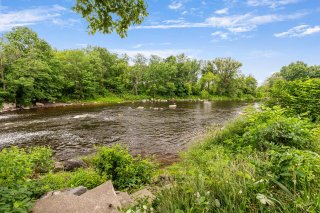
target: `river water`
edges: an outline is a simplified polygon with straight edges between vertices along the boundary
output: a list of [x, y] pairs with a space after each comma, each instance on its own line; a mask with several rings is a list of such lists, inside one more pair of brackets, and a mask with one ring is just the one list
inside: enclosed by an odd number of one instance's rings
[[[168, 109], [169, 103], [134, 103], [99, 105], [76, 106], [18, 111], [10, 113], [0, 114], [0, 150], [11, 145], [15, 145], [20, 147], [46, 145], [51, 147], [54, 151], [56, 159], [65, 160], [80, 155], [84, 155], [94, 152], [94, 145], [110, 145], [118, 143], [127, 145], [132, 153], [145, 155], [150, 154], [154, 154], [159, 161], [164, 164], [170, 163], [176, 160], [178, 152], [186, 148], [196, 137], [205, 132], [207, 128], [213, 125], [222, 125], [227, 121], [232, 119], [240, 113], [246, 104], [239, 102], [222, 101], [210, 102], [197, 102], [177, 102], [177, 109]], [[144, 109], [138, 109], [138, 107], [144, 107]], [[153, 108], [164, 108], [162, 110]]]

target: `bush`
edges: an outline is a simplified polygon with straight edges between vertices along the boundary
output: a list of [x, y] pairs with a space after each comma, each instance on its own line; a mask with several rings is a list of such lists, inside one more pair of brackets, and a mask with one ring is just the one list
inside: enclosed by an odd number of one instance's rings
[[32, 205], [32, 200], [36, 197], [33, 193], [34, 189], [34, 184], [32, 180], [31, 181], [32, 176], [40, 172], [44, 172], [49, 170], [52, 163], [51, 157], [52, 153], [50, 149], [43, 147], [27, 149], [20, 149], [16, 147], [12, 147], [4, 149], [0, 152], [0, 212], [25, 212], [29, 210]]
[[308, 149], [314, 151], [319, 151], [319, 145], [318, 140], [315, 136], [317, 133], [315, 124], [306, 119], [295, 117], [286, 116], [287, 111], [278, 107], [268, 108], [263, 107], [261, 111], [257, 111], [247, 110], [246, 114], [230, 124], [211, 140], [211, 144], [219, 143], [224, 144], [231, 148], [237, 152], [245, 149], [245, 152], [255, 149], [262, 151], [266, 151], [268, 149], [272, 149], [274, 145], [294, 147], [298, 149]]
[[245, 114], [219, 131], [214, 132], [206, 139], [182, 155], [182, 160], [176, 165], [172, 166], [167, 170], [174, 180], [172, 187], [163, 189], [153, 204], [157, 212], [320, 212], [320, 206], [320, 157], [317, 153], [320, 133], [319, 128], [310, 121], [295, 117], [286, 117], [286, 110], [277, 108], [263, 108], [259, 111], [248, 110]]
[[126, 148], [117, 145], [110, 148], [106, 147], [101, 147], [97, 148], [97, 153], [93, 160], [95, 167], [100, 175], [105, 176], [113, 181], [114, 186], [118, 189], [131, 189], [138, 188], [145, 184], [147, 184], [151, 182], [152, 175], [155, 167], [149, 160], [143, 159], [139, 156], [135, 157], [131, 156]]
[[96, 187], [102, 184], [106, 181], [106, 177], [102, 176], [99, 175], [95, 170], [91, 169], [83, 169], [81, 168], [72, 173], [71, 177], [68, 181], [67, 183], [68, 187], [71, 187], [84, 186], [89, 189], [95, 188]]
[[280, 145], [294, 147], [298, 149], [305, 149], [316, 150], [317, 144], [314, 143], [311, 131], [314, 125], [308, 120], [304, 120], [296, 117], [288, 117], [283, 114], [286, 112], [278, 108], [271, 109], [267, 108], [261, 112], [249, 114], [248, 118], [254, 125], [247, 126], [244, 133], [242, 138], [238, 140], [245, 144], [250, 145], [262, 151], [267, 149], [275, 145]]
[[49, 173], [43, 176], [38, 180], [37, 179], [37, 184], [40, 189], [39, 190], [39, 194], [44, 193], [48, 191], [59, 190], [67, 188], [74, 188], [79, 186], [83, 186], [89, 189], [95, 188], [96, 187], [102, 184], [107, 180], [104, 176], [100, 176], [95, 170], [91, 169], [85, 169], [81, 168], [73, 172], [67, 172]]
[[266, 103], [270, 106], [278, 105], [282, 107], [287, 109], [293, 113], [298, 114], [304, 116], [308, 115], [310, 117], [314, 120], [319, 119], [320, 105], [320, 78], [315, 78], [313, 79], [309, 79], [304, 81], [298, 80], [288, 82], [283, 80], [277, 80], [270, 89], [269, 98]]

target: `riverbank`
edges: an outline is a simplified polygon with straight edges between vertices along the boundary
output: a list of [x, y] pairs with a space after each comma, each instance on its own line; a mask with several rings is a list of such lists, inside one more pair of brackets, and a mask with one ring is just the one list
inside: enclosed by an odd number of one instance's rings
[[278, 108], [263, 108], [258, 111], [251, 109], [221, 129], [214, 129], [187, 151], [182, 153], [180, 162], [167, 168], [163, 172], [172, 179], [172, 187], [163, 190], [157, 195], [156, 212], [289, 212], [318, 212], [320, 208], [319, 200], [320, 196], [320, 187], [319, 124], [313, 123], [309, 120], [287, 115], [285, 110]]
[[159, 96], [154, 98], [149, 96], [143, 95], [130, 95], [132, 94], [116, 95], [112, 94], [112, 95], [105, 97], [101, 97], [93, 99], [83, 100], [68, 100], [57, 102], [38, 102], [33, 105], [29, 106], [18, 106], [14, 103], [3, 103], [0, 107], [0, 113], [11, 112], [11, 111], [22, 110], [45, 108], [65, 107], [72, 106], [79, 106], [92, 105], [124, 103], [133, 102], [171, 102], [171, 103], [183, 101], [201, 101], [199, 102], [208, 101], [231, 101], [250, 102], [254, 102], [259, 100], [251, 96], [246, 97], [242, 98], [233, 98], [222, 96], [210, 96], [204, 99], [199, 96], [177, 97], [163, 97]]

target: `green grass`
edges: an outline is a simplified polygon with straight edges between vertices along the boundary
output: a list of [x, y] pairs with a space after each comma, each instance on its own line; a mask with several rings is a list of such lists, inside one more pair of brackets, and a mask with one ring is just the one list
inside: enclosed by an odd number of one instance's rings
[[[221, 130], [213, 130], [201, 141], [182, 155], [179, 163], [167, 168], [166, 173], [172, 176], [173, 181], [171, 187], [166, 188], [160, 192], [153, 205], [157, 212], [188, 212], [192, 213], [215, 212], [319, 212], [320, 208], [320, 157], [318, 153], [318, 140], [315, 135], [319, 126], [309, 121], [293, 117], [288, 118], [284, 110], [275, 107], [274, 109], [264, 109], [260, 112], [252, 111], [232, 122]], [[284, 120], [286, 125], [281, 125]], [[311, 143], [306, 143], [309, 139]], [[301, 144], [297, 145], [300, 140]]]

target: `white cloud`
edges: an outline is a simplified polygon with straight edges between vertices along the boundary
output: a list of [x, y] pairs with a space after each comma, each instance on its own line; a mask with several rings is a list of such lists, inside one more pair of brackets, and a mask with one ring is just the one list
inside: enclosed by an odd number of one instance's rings
[[169, 24], [147, 25], [137, 26], [132, 29], [168, 29], [191, 28], [220, 28], [225, 29], [233, 33], [242, 33], [251, 31], [255, 29], [260, 25], [268, 24], [278, 22], [289, 20], [297, 19], [302, 17], [306, 15], [306, 13], [298, 13], [287, 15], [272, 14], [262, 15], [254, 15], [250, 13], [245, 14], [229, 16], [213, 16], [206, 19], [202, 22], [189, 22], [182, 20], [177, 20], [173, 21], [171, 20], [163, 22]]
[[69, 19], [54, 18], [52, 21], [53, 24], [63, 27], [70, 27], [75, 25], [76, 24], [80, 23], [80, 20], [78, 19], [69, 18]]
[[249, 52], [249, 54], [248, 58], [272, 58], [282, 56], [282, 53], [272, 50], [253, 50]]
[[13, 27], [24, 26], [32, 25], [41, 22], [50, 20], [51, 21], [55, 20], [56, 18], [60, 16], [62, 11], [67, 10], [63, 7], [58, 5], [55, 5], [51, 7], [40, 7], [31, 9], [27, 9], [18, 11], [14, 11], [6, 12], [2, 11], [0, 15], [0, 32], [11, 30]]
[[224, 9], [217, 10], [216, 9], [215, 14], [221, 15], [225, 15], [229, 13], [229, 8], [222, 8]]
[[227, 40], [229, 37], [229, 33], [220, 31], [217, 31], [213, 33], [212, 32], [211, 36], [216, 36], [223, 40]]
[[247, 4], [250, 6], [267, 6], [271, 8], [276, 8], [280, 6], [284, 6], [290, 4], [296, 3], [300, 1], [301, 0], [247, 0]]
[[130, 58], [134, 58], [137, 54], [141, 54], [149, 58], [152, 56], [150, 55], [156, 55], [161, 57], [164, 58], [168, 57], [172, 55], [177, 55], [183, 53], [187, 54], [190, 57], [196, 58], [199, 52], [199, 50], [187, 49], [161, 49], [143, 50], [137, 50], [119, 49], [112, 49], [111, 52], [114, 52], [121, 55], [125, 54], [129, 56]]
[[137, 44], [135, 45], [131, 48], [137, 49], [142, 47], [144, 45], [140, 44]]
[[174, 1], [172, 2], [170, 3], [172, 4], [169, 4], [168, 8], [169, 6], [169, 9], [175, 10], [180, 9], [183, 5], [181, 1]]
[[285, 32], [278, 33], [274, 34], [274, 36], [279, 38], [290, 37], [303, 37], [311, 35], [316, 33], [320, 33], [320, 25], [311, 27], [312, 26], [306, 25], [301, 25], [294, 27]]

